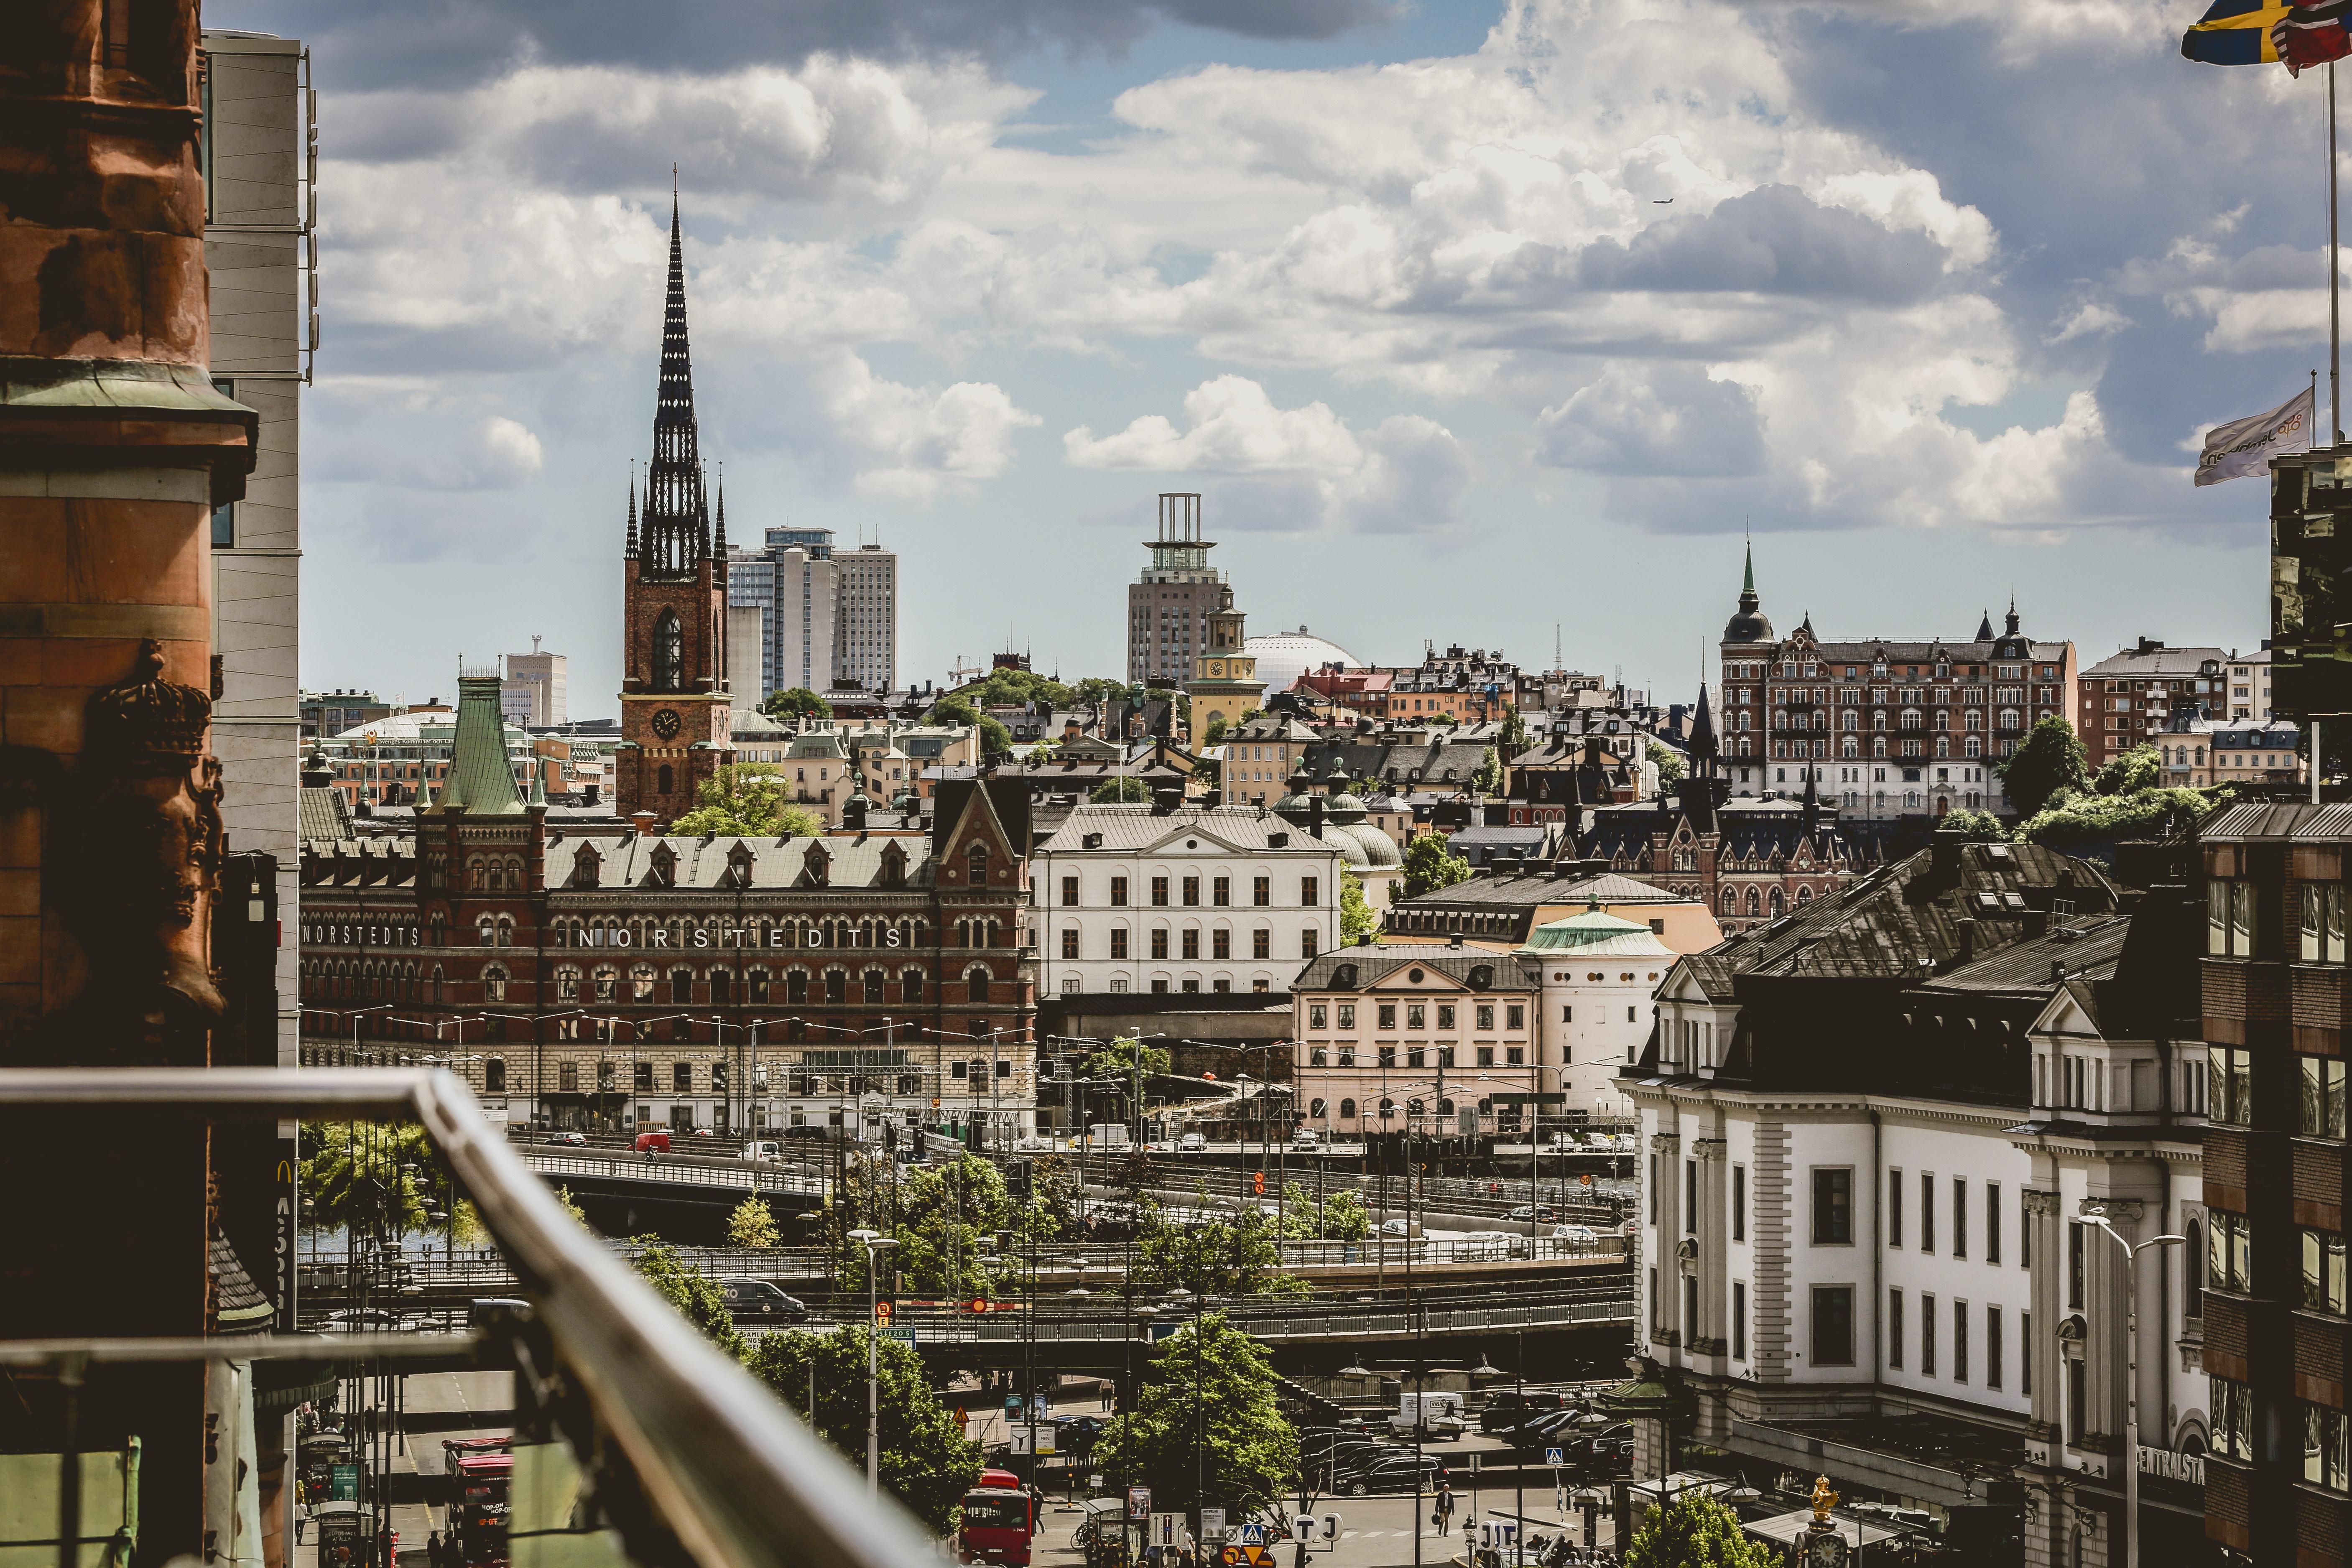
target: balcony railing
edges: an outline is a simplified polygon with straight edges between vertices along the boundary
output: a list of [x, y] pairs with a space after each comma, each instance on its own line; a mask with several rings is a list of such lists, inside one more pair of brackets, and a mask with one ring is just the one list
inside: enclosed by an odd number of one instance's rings
[[[572, 1219], [454, 1076], [419, 1069], [0, 1069], [0, 1104], [18, 1117], [186, 1116], [205, 1121], [312, 1119], [420, 1122], [499, 1246], [532, 1311], [488, 1329], [475, 1352], [482, 1364], [516, 1367], [519, 1413], [561, 1444], [596, 1483], [582, 1492], [587, 1527], [610, 1527], [635, 1563], [675, 1563], [683, 1557], [707, 1568], [909, 1568], [937, 1552], [907, 1515], [867, 1500], [862, 1479], [736, 1363], [710, 1344], [607, 1247]], [[286, 1358], [310, 1362], [451, 1352], [451, 1337], [275, 1334], [223, 1340], [0, 1342], [0, 1364], [74, 1366], [99, 1362]]]

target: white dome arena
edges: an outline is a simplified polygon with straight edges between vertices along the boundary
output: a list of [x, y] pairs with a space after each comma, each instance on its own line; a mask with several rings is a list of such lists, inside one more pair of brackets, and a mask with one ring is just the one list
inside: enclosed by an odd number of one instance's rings
[[1243, 651], [1255, 658], [1256, 678], [1264, 682], [1268, 697], [1290, 689], [1300, 676], [1334, 662], [1350, 668], [1361, 668], [1352, 655], [1333, 642], [1312, 635], [1302, 626], [1297, 630], [1247, 637]]

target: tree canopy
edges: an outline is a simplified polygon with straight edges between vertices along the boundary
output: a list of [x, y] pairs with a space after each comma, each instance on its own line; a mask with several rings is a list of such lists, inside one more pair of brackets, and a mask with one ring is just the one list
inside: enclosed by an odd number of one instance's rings
[[1201, 741], [1202, 746], [1213, 746], [1218, 744], [1227, 731], [1228, 726], [1223, 714], [1213, 715], [1204, 727]]
[[1379, 930], [1380, 917], [1370, 905], [1365, 894], [1362, 882], [1353, 869], [1343, 866], [1340, 879], [1340, 935], [1343, 942], [1352, 944], [1364, 936], [1374, 934]]
[[714, 1279], [685, 1265], [673, 1247], [653, 1237], [634, 1238], [640, 1249], [634, 1259], [638, 1272], [694, 1326], [729, 1355], [741, 1360], [745, 1352], [745, 1342], [734, 1326], [721, 1289]]
[[1625, 1547], [1623, 1568], [1778, 1568], [1782, 1559], [1771, 1548], [1745, 1537], [1736, 1513], [1711, 1497], [1693, 1489], [1675, 1495], [1667, 1505], [1651, 1508]]
[[788, 791], [780, 767], [771, 763], [743, 763], [721, 767], [698, 788], [698, 806], [677, 818], [670, 830], [677, 835], [757, 837], [818, 837], [824, 831], [821, 818], [787, 800]]
[[1648, 739], [1645, 743], [1647, 760], [1656, 766], [1661, 784], [1673, 784], [1682, 780], [1685, 773], [1684, 759], [1671, 748], [1654, 739]]
[[1009, 753], [1012, 742], [1010, 732], [1000, 721], [982, 712], [962, 696], [951, 694], [939, 700], [923, 719], [926, 724], [953, 724], [972, 727], [978, 731], [982, 750], [991, 753]]
[[2116, 839], [2157, 837], [2175, 821], [2200, 819], [2217, 802], [2200, 791], [2181, 788], [2147, 788], [2127, 795], [2063, 794], [2017, 826], [2014, 837], [2064, 852], [2083, 853], [2100, 848]]
[[1469, 879], [1473, 870], [1466, 859], [1451, 852], [1444, 837], [1432, 832], [1414, 838], [1403, 852], [1402, 884], [1404, 897], [1409, 899]]
[[1370, 1234], [1370, 1216], [1359, 1194], [1350, 1188], [1328, 1194], [1319, 1205], [1301, 1184], [1286, 1183], [1279, 1213], [1285, 1239], [1361, 1240]]
[[2068, 721], [2053, 715], [2038, 721], [2011, 756], [1996, 764], [1995, 772], [2003, 781], [2010, 805], [2024, 816], [2035, 814], [2060, 790], [2079, 790], [2084, 786], [2086, 752]]
[[2120, 795], [2162, 785], [2163, 780], [2163, 760], [2158, 749], [2152, 744], [2143, 743], [2125, 751], [2104, 766], [2091, 782], [2091, 788], [2101, 795]]
[[1136, 1278], [1139, 1287], [1165, 1291], [1181, 1288], [1199, 1296], [1221, 1297], [1305, 1294], [1310, 1289], [1305, 1281], [1282, 1272], [1274, 1216], [1252, 1207], [1230, 1215], [1202, 1215], [1187, 1225], [1170, 1222], [1159, 1204], [1146, 1201], [1136, 1234]]
[[[953, 1416], [936, 1395], [914, 1347], [886, 1338], [876, 1347], [877, 1464], [879, 1483], [931, 1529], [943, 1533], [953, 1526], [960, 1500], [977, 1480], [982, 1466], [982, 1446], [963, 1436]], [[845, 1458], [862, 1468], [867, 1436], [866, 1384], [867, 1329], [845, 1324], [824, 1335], [798, 1330], [768, 1333], [747, 1357], [747, 1366], [770, 1390], [805, 1418], [809, 1413], [812, 1363], [815, 1373], [814, 1427]]]
[[1524, 718], [1516, 707], [1505, 715], [1499, 733], [1499, 742], [1507, 756], [1524, 749], [1528, 742], [1528, 731]]
[[774, 1213], [765, 1201], [755, 1195], [744, 1199], [730, 1215], [728, 1225], [729, 1246], [745, 1248], [766, 1248], [777, 1246], [780, 1238], [780, 1228]]
[[831, 705], [806, 686], [773, 690], [761, 705], [761, 711], [770, 717], [783, 720], [809, 718], [829, 718], [834, 715]]
[[1132, 774], [1119, 774], [1104, 780], [1088, 793], [1089, 803], [1147, 804], [1150, 797], [1150, 786], [1142, 779]]
[[981, 679], [956, 689], [949, 695], [984, 708], [1041, 704], [1053, 709], [1067, 709], [1075, 705], [1077, 692], [1070, 686], [1050, 678], [1017, 668], [997, 668]]
[[1503, 787], [1503, 772], [1498, 749], [1489, 745], [1484, 750], [1481, 762], [1474, 776], [1472, 787], [1480, 794], [1490, 795], [1499, 794]]
[[380, 1225], [394, 1237], [441, 1227], [455, 1195], [449, 1179], [422, 1127], [415, 1124], [303, 1123], [301, 1131], [302, 1157], [299, 1173], [302, 1227], [314, 1231]]
[[1140, 701], [1144, 689], [1140, 683], [1130, 684], [1107, 678], [1085, 678], [1075, 684], [1073, 689], [1079, 704], [1099, 708], [1113, 700]]
[[1147, 1077], [1166, 1074], [1171, 1061], [1168, 1049], [1155, 1046], [1145, 1046], [1136, 1037], [1121, 1036], [1081, 1060], [1077, 1075], [1087, 1078], [1116, 1076], [1127, 1079], [1135, 1071], [1139, 1051], [1142, 1073]]
[[1952, 832], [1971, 842], [1998, 842], [2006, 839], [2007, 834], [1998, 817], [1987, 812], [1959, 809], [1949, 812], [1937, 823], [1937, 831]]
[[1231, 1517], [1246, 1518], [1276, 1500], [1297, 1466], [1297, 1436], [1276, 1404], [1270, 1352], [1215, 1311], [1184, 1325], [1159, 1344], [1134, 1410], [1113, 1419], [1102, 1432], [1088, 1463], [1117, 1488], [1145, 1481], [1152, 1486], [1154, 1506], [1188, 1510], [1205, 1503], [1223, 1506]]

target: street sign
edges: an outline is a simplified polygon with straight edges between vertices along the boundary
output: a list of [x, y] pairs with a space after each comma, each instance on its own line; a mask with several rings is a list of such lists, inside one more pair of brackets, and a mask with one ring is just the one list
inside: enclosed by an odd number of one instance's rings
[[1201, 1510], [1201, 1540], [1203, 1544], [1223, 1542], [1226, 1534], [1224, 1509], [1203, 1506]]
[[1314, 1516], [1306, 1514], [1294, 1515], [1291, 1523], [1294, 1540], [1304, 1542], [1313, 1539], [1317, 1529], [1317, 1521]]
[[1243, 1545], [1260, 1546], [1266, 1544], [1266, 1528], [1263, 1523], [1253, 1522], [1242, 1526], [1240, 1537]]
[[[1040, 1423], [1034, 1427], [1036, 1456], [1055, 1455], [1057, 1451], [1055, 1429], [1050, 1425]], [[1030, 1443], [1033, 1428], [1027, 1422], [1019, 1422], [1012, 1425], [1012, 1452], [1017, 1455], [1031, 1454]]]
[[1185, 1516], [1180, 1512], [1161, 1512], [1150, 1514], [1149, 1544], [1163, 1549], [1175, 1549], [1182, 1546], [1185, 1531]]
[[1545, 1450], [1546, 1457], [1545, 1462], [1548, 1467], [1557, 1468], [1564, 1464], [1564, 1450], [1559, 1447], [1549, 1447]]
[[1337, 1514], [1328, 1514], [1321, 1517], [1321, 1538], [1327, 1541], [1336, 1541], [1339, 1537], [1342, 1522], [1342, 1517]]
[[874, 1306], [874, 1313], [877, 1322], [887, 1325], [892, 1316], [894, 1304], [887, 1300], [878, 1300]]
[[358, 1468], [356, 1463], [340, 1464], [331, 1466], [328, 1501], [356, 1501]]
[[1150, 1515], [1151, 1489], [1144, 1486], [1134, 1486], [1128, 1489], [1128, 1517], [1132, 1522], [1146, 1522]]
[[912, 1346], [916, 1342], [916, 1330], [911, 1326], [888, 1326], [880, 1330], [880, 1337], [887, 1338]]
[[1155, 1342], [1170, 1337], [1179, 1330], [1181, 1325], [1176, 1323], [1160, 1321], [1155, 1321], [1145, 1324], [1148, 1342]]

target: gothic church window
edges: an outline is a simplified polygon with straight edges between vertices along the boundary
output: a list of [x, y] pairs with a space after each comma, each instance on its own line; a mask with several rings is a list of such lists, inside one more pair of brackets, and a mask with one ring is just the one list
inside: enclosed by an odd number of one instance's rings
[[653, 648], [653, 688], [656, 691], [671, 692], [684, 689], [684, 658], [682, 624], [674, 610], [664, 610], [655, 627]]

